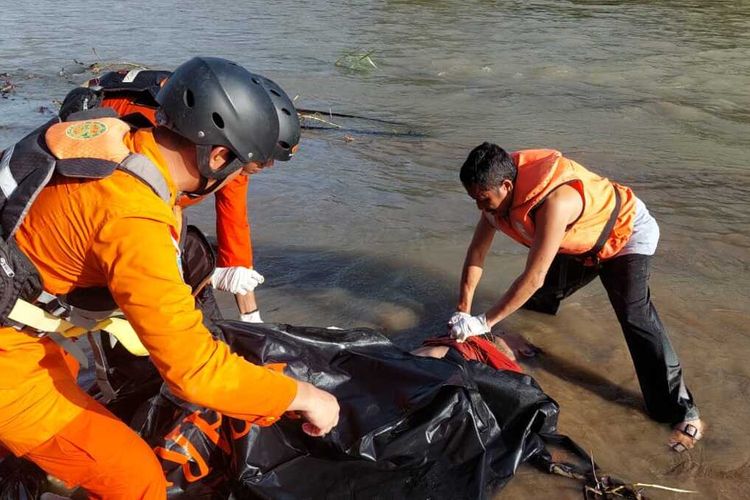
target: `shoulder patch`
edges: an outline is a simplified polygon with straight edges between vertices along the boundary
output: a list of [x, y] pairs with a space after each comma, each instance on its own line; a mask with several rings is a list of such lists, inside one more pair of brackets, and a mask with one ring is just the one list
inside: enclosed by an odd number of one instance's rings
[[68, 137], [75, 140], [87, 140], [95, 138], [107, 132], [108, 126], [102, 121], [92, 120], [90, 121], [74, 122], [66, 128], [65, 134]]
[[91, 119], [70, 122], [64, 122], [53, 125], [45, 132], [45, 141], [51, 153], [59, 160], [90, 158], [111, 161], [119, 164], [131, 153], [124, 141], [126, 135], [130, 129], [129, 125], [116, 118], [105, 117], [101, 118]]

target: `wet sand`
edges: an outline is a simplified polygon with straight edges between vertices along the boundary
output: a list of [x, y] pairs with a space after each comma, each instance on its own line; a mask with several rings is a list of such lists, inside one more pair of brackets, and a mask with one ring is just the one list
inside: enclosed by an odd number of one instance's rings
[[[425, 135], [418, 137], [383, 137], [337, 131], [306, 131], [296, 159], [253, 178], [249, 195], [257, 268], [268, 278], [257, 294], [264, 319], [301, 325], [381, 328], [408, 349], [441, 331], [455, 304], [460, 268], [477, 216], [458, 181], [457, 170], [470, 148], [487, 139], [509, 148], [556, 147], [589, 168], [632, 187], [658, 220], [662, 232], [652, 282], [653, 298], [683, 364], [686, 379], [710, 428], [697, 450], [676, 456], [665, 447], [669, 430], [644, 416], [630, 356], [600, 284], [594, 283], [568, 300], [555, 318], [522, 311], [501, 324], [502, 329], [524, 335], [545, 353], [523, 365], [561, 406], [560, 429], [593, 453], [604, 470], [625, 479], [698, 490], [693, 496], [654, 491], [652, 498], [746, 499], [745, 485], [750, 479], [749, 395], [750, 379], [750, 179], [747, 156], [750, 127], [750, 5], [746, 2], [549, 0], [465, 3], [453, 0], [362, 2], [237, 2], [218, 0], [200, 14], [176, 1], [117, 4], [31, 0], [9, 4], [0, 18], [2, 69], [17, 87], [0, 101], [0, 147], [10, 144], [49, 118], [55, 101], [90, 75], [59, 76], [59, 68], [99, 60], [141, 62], [155, 68], [171, 68], [197, 52], [228, 57], [275, 79], [304, 106], [402, 121]], [[475, 313], [486, 309], [521, 271], [525, 250], [498, 236], [475, 302]], [[580, 485], [524, 468], [499, 496], [503, 498], [580, 498]], [[359, 73], [334, 66], [343, 52], [369, 49], [378, 68]], [[193, 221], [213, 233], [211, 203], [191, 210]], [[140, 11], [140, 35], [150, 43], [135, 47], [126, 21]], [[206, 26], [222, 26], [231, 36], [218, 36]]]
[[[679, 455], [666, 447], [670, 429], [647, 418], [630, 357], [603, 288], [597, 280], [565, 301], [555, 317], [527, 311], [519, 312], [501, 324], [504, 332], [522, 336], [542, 350], [532, 359], [520, 359], [520, 363], [561, 406], [559, 429], [592, 454], [603, 472], [630, 482], [648, 483], [697, 491], [695, 496], [648, 489], [650, 499], [690, 498], [747, 498], [746, 484], [750, 477], [750, 440], [741, 423], [747, 420], [750, 363], [744, 363], [741, 352], [749, 352], [750, 340], [741, 334], [748, 318], [746, 312], [730, 307], [716, 307], [696, 289], [676, 289], [672, 278], [660, 275], [658, 265], [652, 283], [652, 295], [682, 362], [687, 381], [708, 426], [707, 434], [694, 450]], [[454, 295], [453, 287], [441, 277], [422, 275], [418, 268], [405, 266], [384, 267], [382, 262], [363, 256], [354, 259], [318, 255], [318, 259], [335, 258], [363, 281], [372, 278], [371, 289], [377, 298], [362, 300], [350, 286], [359, 286], [336, 281], [312, 291], [308, 286], [296, 287], [292, 281], [257, 291], [266, 320], [302, 324], [310, 323], [313, 309], [316, 320], [326, 316], [331, 319], [317, 325], [368, 326], [382, 329], [407, 348], [417, 345], [427, 332], [438, 333], [442, 327], [434, 319], [438, 309]], [[581, 499], [581, 485], [574, 480], [545, 474], [525, 465], [496, 498], [542, 498]], [[486, 290], [493, 281], [505, 284], [512, 268], [523, 264], [520, 256], [493, 258], [499, 266], [488, 269], [476, 304], [488, 306], [492, 297]], [[315, 271], [315, 252], [304, 252], [291, 260], [278, 257], [295, 269], [297, 279], [309, 278]], [[230, 297], [220, 298], [226, 315], [235, 315]], [[425, 298], [425, 302], [399, 299], [409, 291]], [[373, 268], [384, 271], [375, 278]], [[390, 304], [380, 298], [390, 296]], [[732, 339], [728, 348], [726, 338]]]
[[[553, 320], [548, 320], [546, 327], [536, 328], [519, 320], [516, 328], [525, 330], [545, 352], [533, 361], [522, 363], [541, 385], [561, 405], [560, 432], [567, 434], [592, 453], [604, 472], [629, 481], [662, 485], [698, 491], [692, 498], [748, 498], [747, 483], [750, 477], [749, 439], [742, 429], [747, 416], [748, 369], [730, 361], [731, 353], [719, 353], [726, 344], [718, 340], [709, 345], [699, 336], [684, 335], [673, 339], [680, 356], [689, 386], [700, 406], [702, 417], [708, 425], [707, 433], [694, 450], [679, 454], [671, 452], [666, 445], [670, 429], [649, 419], [644, 412], [637, 382], [624, 341], [609, 312], [592, 312], [578, 303], [568, 303]], [[498, 498], [534, 498], [531, 494], [545, 488], [555, 492], [571, 481], [548, 477], [534, 471], [523, 471], [517, 481], [512, 481]], [[667, 301], [662, 307], [664, 317], [672, 331], [690, 332], [697, 322], [693, 314], [674, 314]], [[724, 316], [726, 323], [717, 325], [716, 331], [730, 331], [738, 326], [731, 314], [716, 312], [717, 322]], [[684, 494], [650, 490], [653, 498], [686, 498]], [[574, 491], [568, 496], [554, 494], [554, 498], [580, 498], [580, 492]], [[591, 327], [598, 324], [612, 324], [612, 331]], [[597, 301], [606, 310], [606, 299]], [[742, 350], [750, 347], [745, 341]], [[718, 388], [717, 380], [724, 381]]]

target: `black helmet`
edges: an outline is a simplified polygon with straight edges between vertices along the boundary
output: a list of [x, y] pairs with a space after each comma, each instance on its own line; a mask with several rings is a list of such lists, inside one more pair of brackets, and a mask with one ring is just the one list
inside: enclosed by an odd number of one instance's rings
[[[279, 122], [274, 104], [261, 81], [261, 77], [228, 60], [211, 57], [196, 57], [177, 67], [156, 96], [156, 100], [160, 106], [157, 115], [158, 124], [168, 128], [197, 145], [199, 167], [204, 182], [197, 194], [205, 194], [208, 179], [216, 179], [215, 185], [250, 161], [266, 162], [273, 157], [279, 132]], [[215, 146], [225, 146], [236, 156], [236, 160], [217, 171], [211, 170], [208, 164], [209, 151]]]
[[273, 160], [287, 161], [293, 156], [296, 151], [300, 138], [300, 124], [298, 115], [292, 101], [284, 91], [273, 81], [265, 77], [261, 77], [261, 81], [269, 95], [276, 109], [279, 123], [279, 133], [273, 156]]

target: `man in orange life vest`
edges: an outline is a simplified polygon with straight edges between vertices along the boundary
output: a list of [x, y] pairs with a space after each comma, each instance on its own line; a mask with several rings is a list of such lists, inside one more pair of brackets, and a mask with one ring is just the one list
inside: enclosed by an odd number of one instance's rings
[[[182, 399], [258, 425], [270, 425], [287, 411], [297, 411], [304, 419], [303, 430], [314, 437], [326, 434], [337, 424], [339, 408], [335, 397], [313, 385], [287, 377], [275, 367], [256, 366], [233, 354], [227, 345], [212, 338], [181, 274], [177, 241], [181, 231], [172, 207], [180, 193], [204, 194], [223, 186], [243, 170], [255, 172], [271, 159], [279, 135], [275, 107], [258, 76], [225, 59], [195, 57], [179, 67], [158, 93], [158, 127], [133, 129], [115, 117], [82, 117], [82, 121], [49, 123], [7, 149], [0, 160], [4, 204], [0, 215], [5, 241], [14, 242], [40, 274], [46, 292], [60, 297], [76, 289], [106, 286], [150, 354], [151, 359], [172, 392]], [[70, 486], [80, 485], [94, 498], [166, 498], [166, 486], [161, 466], [149, 446], [123, 423], [78, 387], [57, 344], [39, 332], [7, 326], [0, 329], [0, 444], [18, 456], [25, 457]], [[52, 178], [34, 174], [49, 171]], [[42, 190], [28, 183], [41, 182]]]
[[[658, 243], [659, 229], [646, 207], [629, 189], [599, 176], [552, 150], [523, 150], [509, 154], [496, 144], [484, 143], [471, 151], [461, 169], [460, 178], [467, 192], [482, 212], [464, 262], [457, 310], [449, 321], [450, 334], [459, 340], [490, 332], [491, 327], [522, 307], [555, 315], [561, 300], [599, 275], [618, 318], [634, 363], [648, 413], [655, 420], [673, 425], [669, 444], [677, 452], [690, 448], [702, 437], [703, 425], [692, 397], [683, 380], [681, 367], [650, 297], [648, 282], [650, 261]], [[496, 231], [501, 231], [529, 248], [525, 269], [499, 301], [483, 314], [470, 315], [473, 296], [481, 277], [484, 261]]]
[[[212, 278], [214, 288], [233, 293], [240, 313], [240, 320], [248, 322], [262, 322], [254, 291], [256, 287], [264, 282], [264, 277], [255, 270], [250, 228], [247, 215], [247, 198], [249, 175], [244, 172], [214, 192], [216, 217], [216, 233], [218, 242], [217, 267]], [[98, 107], [109, 107], [123, 117], [137, 115], [147, 127], [155, 125], [158, 105], [155, 98], [160, 88], [165, 84], [171, 73], [167, 71], [134, 69], [107, 73], [89, 81], [82, 87], [74, 89], [64, 98], [59, 115], [63, 120], [71, 113]], [[284, 161], [289, 161], [296, 151], [301, 134], [297, 113], [289, 112], [295, 108], [287, 95], [271, 80], [258, 75], [259, 80], [266, 88], [276, 108], [279, 124], [279, 136], [272, 160]], [[177, 203], [184, 208], [199, 202], [203, 197], [181, 196]], [[213, 297], [203, 293], [202, 298], [213, 303]], [[272, 161], [264, 167], [272, 165]]]

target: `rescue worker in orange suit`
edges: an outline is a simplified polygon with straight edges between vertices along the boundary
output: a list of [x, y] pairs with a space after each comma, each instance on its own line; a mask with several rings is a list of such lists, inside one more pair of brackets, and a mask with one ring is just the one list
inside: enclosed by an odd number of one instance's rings
[[[272, 101], [258, 77], [227, 59], [197, 57], [179, 66], [158, 94], [158, 127], [133, 129], [117, 118], [95, 118], [46, 125], [5, 150], [0, 161], [3, 193], [8, 197], [1, 214], [5, 231], [10, 202], [29, 195], [26, 189], [11, 190], [13, 184], [23, 187], [29, 179], [14, 175], [15, 171], [52, 165], [54, 174], [31, 202], [6, 241], [13, 241], [41, 275], [46, 292], [59, 296], [80, 288], [106, 286], [138, 336], [170, 390], [180, 398], [240, 419], [268, 426], [290, 410], [303, 416], [303, 430], [314, 437], [327, 434], [338, 422], [339, 405], [334, 396], [305, 382], [297, 381], [272, 368], [253, 365], [231, 352], [227, 345], [214, 339], [204, 326], [189, 287], [182, 279], [178, 251], [179, 223], [172, 208], [180, 194], [205, 195], [235, 178], [241, 171], [256, 172], [272, 159], [278, 136], [277, 115]], [[93, 498], [124, 499], [165, 499], [167, 482], [155, 454], [141, 438], [78, 387], [59, 346], [48, 337], [26, 328], [2, 327], [0, 337], [0, 446], [33, 462], [71, 487], [78, 484]], [[117, 167], [95, 177], [91, 171]]]
[[[457, 309], [448, 322], [451, 336], [460, 340], [489, 333], [492, 327], [521, 307], [555, 315], [562, 299], [599, 276], [619, 321], [632, 357], [648, 413], [655, 420], [672, 425], [669, 445], [677, 452], [692, 448], [704, 431], [698, 410], [683, 380], [681, 366], [651, 299], [648, 282], [650, 263], [658, 242], [659, 228], [643, 202], [635, 197], [631, 189], [598, 176], [554, 150], [523, 150], [509, 154], [497, 145], [485, 142], [471, 151], [460, 171], [461, 182], [481, 213], [463, 265]], [[501, 231], [529, 248], [525, 269], [495, 305], [482, 314], [471, 316], [472, 301], [483, 271], [483, 265], [496, 231]]]
[[[256, 287], [264, 282], [265, 278], [255, 270], [250, 227], [247, 214], [248, 175], [240, 175], [213, 193], [215, 197], [216, 233], [218, 242], [217, 267], [211, 282], [214, 288], [234, 294], [241, 320], [247, 322], [262, 322], [254, 291]], [[134, 69], [129, 71], [110, 72], [89, 81], [82, 87], [74, 89], [65, 97], [59, 114], [63, 120], [71, 113], [98, 107], [107, 107], [113, 109], [122, 117], [138, 114], [140, 119], [145, 118], [151, 126], [155, 124], [157, 106], [155, 96], [171, 74], [167, 71]], [[279, 138], [273, 159], [279, 161], [288, 161], [297, 149], [300, 136], [299, 120], [296, 114], [286, 112], [294, 106], [287, 96], [270, 80], [259, 76], [261, 83], [267, 88], [276, 108], [279, 124]], [[203, 197], [181, 196], [177, 203], [184, 208], [199, 202]], [[212, 295], [203, 293], [202, 298], [204, 303], [210, 303], [206, 310], [213, 309], [217, 313]]]

